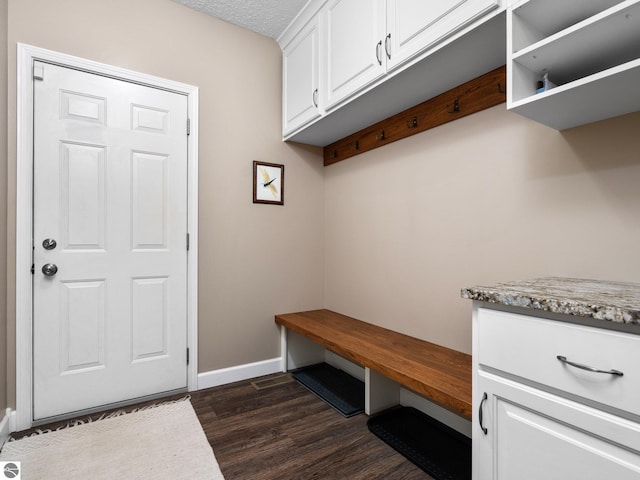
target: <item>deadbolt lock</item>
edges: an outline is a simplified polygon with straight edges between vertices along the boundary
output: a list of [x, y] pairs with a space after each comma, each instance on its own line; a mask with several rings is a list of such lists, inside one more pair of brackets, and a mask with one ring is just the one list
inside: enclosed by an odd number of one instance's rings
[[42, 245], [45, 250], [51, 250], [56, 248], [57, 244], [56, 240], [51, 238], [46, 238], [48, 239], [43, 240]]

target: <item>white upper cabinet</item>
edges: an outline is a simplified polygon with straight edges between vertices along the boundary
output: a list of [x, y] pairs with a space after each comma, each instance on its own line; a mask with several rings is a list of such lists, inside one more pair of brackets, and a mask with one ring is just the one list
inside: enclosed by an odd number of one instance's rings
[[[564, 0], [560, 2], [553, 0], [528, 0], [514, 5], [507, 13], [508, 49], [508, 89], [507, 108], [556, 129], [560, 130], [640, 110], [640, 0]], [[549, 83], [547, 88], [539, 85], [546, 73]]]
[[285, 135], [320, 116], [319, 91], [319, 18], [315, 17], [283, 48], [283, 131]]
[[324, 86], [322, 90], [325, 108], [329, 109], [342, 101], [354, 92], [367, 85], [385, 73], [386, 57], [384, 50], [385, 26], [385, 0], [330, 0], [322, 11], [326, 36], [326, 55], [324, 59]]
[[[305, 7], [278, 40], [283, 52], [283, 139], [324, 146], [349, 134], [419, 103], [504, 64], [505, 26], [504, 18], [498, 16], [509, 0], [440, 0], [436, 2], [424, 0], [309, 0]], [[450, 46], [448, 55], [441, 52]]]
[[388, 58], [387, 69], [391, 69], [441, 41], [488, 12], [499, 7], [499, 0], [443, 0], [436, 2], [430, 2], [422, 0], [387, 0], [387, 35], [385, 39], [385, 45]]
[[326, 6], [324, 12], [327, 46], [324, 77], [326, 84], [324, 100], [328, 110], [394, 68], [441, 41], [488, 12], [499, 7], [500, 0], [442, 0], [438, 2], [427, 2], [423, 0], [330, 0]]

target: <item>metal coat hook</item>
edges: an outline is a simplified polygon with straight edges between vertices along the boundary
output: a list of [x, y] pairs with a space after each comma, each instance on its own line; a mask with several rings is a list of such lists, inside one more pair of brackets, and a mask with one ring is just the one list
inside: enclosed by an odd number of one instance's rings
[[333, 159], [337, 158], [338, 154], [337, 155], [337, 150], [335, 150], [330, 154], [330, 158], [334, 158]]
[[455, 99], [454, 103], [453, 104], [453, 110], [447, 110], [448, 113], [452, 114], [460, 111], [459, 100], [460, 99]]
[[502, 87], [501, 83], [498, 83], [498, 92], [503, 94], [506, 93], [506, 90], [502, 88]]
[[354, 150], [359, 150], [359, 141], [356, 140], [354, 143]]
[[379, 135], [376, 135], [376, 139], [380, 141], [385, 140], [385, 132], [386, 131], [382, 130]]
[[418, 125], [417, 117], [415, 116], [414, 116], [411, 121], [407, 121], [407, 128], [412, 129], [412, 128], [416, 128]]

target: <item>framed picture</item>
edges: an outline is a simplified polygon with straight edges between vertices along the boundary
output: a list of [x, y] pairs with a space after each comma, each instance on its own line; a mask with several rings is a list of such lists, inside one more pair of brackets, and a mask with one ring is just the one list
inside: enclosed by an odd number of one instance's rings
[[284, 165], [254, 161], [253, 164], [253, 203], [259, 203], [280, 205], [284, 205]]

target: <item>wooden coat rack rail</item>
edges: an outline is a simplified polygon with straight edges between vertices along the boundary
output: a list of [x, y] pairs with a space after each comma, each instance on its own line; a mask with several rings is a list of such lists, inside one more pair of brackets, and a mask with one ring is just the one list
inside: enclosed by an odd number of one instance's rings
[[327, 166], [396, 141], [497, 105], [506, 102], [506, 67], [502, 66], [494, 70], [397, 114], [324, 147], [324, 165]]

